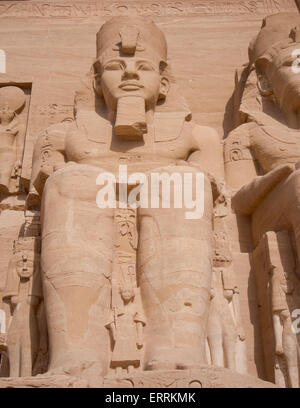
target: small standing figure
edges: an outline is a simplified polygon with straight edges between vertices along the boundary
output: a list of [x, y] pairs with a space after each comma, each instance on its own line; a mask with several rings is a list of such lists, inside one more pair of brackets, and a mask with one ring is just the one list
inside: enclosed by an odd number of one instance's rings
[[141, 300], [139, 288], [137, 287], [136, 270], [136, 254], [138, 238], [136, 214], [136, 210], [131, 208], [117, 208], [115, 212], [114, 258], [112, 276], [112, 295], [111, 312], [108, 324], [106, 326], [110, 331], [113, 342], [113, 346], [111, 362], [111, 367], [115, 369], [117, 374], [121, 374], [124, 368], [128, 373], [141, 366], [141, 349], [143, 346], [143, 327], [146, 323]]
[[218, 366], [225, 367], [241, 373], [247, 373], [247, 364], [245, 338], [246, 338], [241, 318], [239, 298], [239, 291], [232, 263], [232, 257], [227, 235], [225, 231], [219, 230], [215, 234], [215, 249], [213, 261], [213, 271], [211, 291], [211, 300], [208, 321], [207, 336], [208, 348], [211, 364]]
[[116, 374], [121, 374], [123, 369], [127, 370], [128, 373], [132, 372], [135, 368], [139, 368], [141, 363], [141, 352], [140, 350], [143, 346], [143, 326], [145, 326], [146, 322], [141, 302], [139, 289], [134, 289], [130, 284], [122, 282], [124, 283], [120, 286], [120, 295], [124, 304], [122, 305], [111, 312], [111, 317], [108, 324], [106, 326], [111, 332], [112, 338], [114, 343], [111, 361], [111, 367], [116, 369]]
[[20, 176], [24, 143], [25, 131], [25, 126], [20, 123], [17, 113], [21, 111], [25, 104], [25, 94], [21, 88], [14, 86], [6, 86], [0, 88], [0, 192], [5, 194], [18, 192], [18, 181]]
[[39, 333], [37, 317], [37, 311], [42, 299], [42, 290], [39, 269], [39, 252], [40, 242], [39, 238], [28, 237], [22, 238], [15, 242], [14, 254], [11, 260], [9, 267], [5, 290], [4, 291], [3, 300], [9, 304], [11, 308], [11, 319], [8, 330], [7, 345], [10, 368], [10, 377], [31, 376], [34, 363], [36, 359], [39, 345]]
[[1, 349], [2, 343], [4, 342], [3, 339], [5, 338], [6, 330], [6, 314], [4, 310], [0, 309], [0, 351]]
[[292, 388], [297, 388], [299, 387], [298, 348], [297, 337], [293, 330], [291, 316], [287, 301], [287, 296], [292, 294], [294, 287], [291, 280], [286, 278], [283, 269], [276, 267], [270, 268], [271, 282], [272, 304], [273, 325], [274, 329], [276, 359], [280, 366], [280, 360], [283, 356], [285, 362], [286, 368], [288, 386]]
[[4, 377], [8, 376], [9, 369], [8, 365], [7, 350], [7, 342], [6, 321], [6, 315], [5, 310], [0, 309], [0, 377]]

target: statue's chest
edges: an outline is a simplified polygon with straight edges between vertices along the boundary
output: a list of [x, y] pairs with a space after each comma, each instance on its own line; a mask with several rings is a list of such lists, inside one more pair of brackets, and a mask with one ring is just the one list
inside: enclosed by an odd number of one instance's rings
[[190, 126], [182, 117], [179, 118], [174, 115], [169, 115], [162, 119], [158, 118], [152, 126], [148, 126], [148, 131], [141, 141], [121, 141], [119, 137], [114, 135], [113, 128], [110, 124], [102, 124], [101, 128], [95, 129], [90, 128], [87, 123], [79, 130], [67, 136], [66, 149], [68, 159], [77, 162], [84, 160], [101, 158], [106, 157], [115, 158], [119, 158], [120, 160], [139, 161], [152, 157], [167, 157], [177, 159], [182, 159], [187, 155], [189, 148], [189, 136], [191, 131]]
[[5, 143], [12, 144], [15, 139], [16, 135], [17, 135], [18, 131], [16, 127], [6, 126], [7, 127], [1, 126], [0, 131], [0, 139], [2, 144]]
[[294, 163], [300, 160], [300, 133], [299, 135], [295, 132], [287, 130], [283, 128], [278, 128], [271, 126], [265, 126], [263, 127], [258, 127], [251, 133], [251, 149], [255, 157], [259, 162], [264, 171], [267, 172], [278, 165], [286, 163]]

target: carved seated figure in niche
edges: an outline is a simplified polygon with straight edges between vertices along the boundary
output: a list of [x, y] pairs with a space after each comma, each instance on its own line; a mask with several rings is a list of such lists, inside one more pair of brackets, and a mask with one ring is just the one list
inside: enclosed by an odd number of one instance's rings
[[[28, 205], [41, 201], [42, 251], [42, 274], [49, 335], [50, 359], [49, 372], [81, 372], [91, 376], [105, 374], [109, 367], [110, 336], [106, 327], [111, 311], [113, 283], [112, 268], [114, 253], [114, 208], [98, 208], [95, 198], [100, 187], [96, 185], [97, 176], [104, 172], [118, 173], [120, 164], [127, 165], [128, 175], [138, 171], [150, 176], [153, 171], [179, 174], [204, 172], [204, 216], [198, 219], [185, 219], [186, 208], [137, 208], [139, 239], [137, 250], [137, 280], [147, 321], [144, 331], [144, 354], [143, 369], [153, 370], [198, 367], [205, 362], [205, 344], [211, 275], [211, 251], [213, 198], [211, 180], [215, 178], [214, 186], [223, 179], [222, 150], [218, 135], [213, 129], [196, 125], [182, 98], [178, 96], [167, 62], [167, 45], [163, 34], [151, 21], [140, 18], [116, 17], [105, 23], [97, 34], [97, 58], [75, 98], [75, 121], [51, 126], [37, 141], [33, 157], [32, 179]], [[179, 296], [183, 291], [196, 302], [191, 307]], [[171, 297], [178, 309], [169, 310], [166, 305]]]
[[7, 195], [9, 193], [15, 193], [18, 189], [17, 182], [18, 184], [21, 168], [25, 134], [25, 126], [18, 120], [18, 113], [24, 108], [25, 102], [25, 94], [21, 88], [14, 86], [5, 86], [0, 88], [0, 193]]
[[241, 125], [231, 132], [225, 141], [225, 171], [228, 184], [238, 192], [232, 197], [232, 207], [238, 214], [252, 215], [252, 232], [255, 247], [265, 232], [291, 229], [295, 235], [298, 258], [300, 261], [300, 213], [299, 209], [300, 197], [300, 172], [299, 168], [300, 156], [300, 76], [295, 71], [296, 56], [300, 47], [300, 16], [296, 14], [281, 13], [264, 18], [261, 30], [249, 47], [249, 63], [242, 75], [236, 91], [237, 108]]

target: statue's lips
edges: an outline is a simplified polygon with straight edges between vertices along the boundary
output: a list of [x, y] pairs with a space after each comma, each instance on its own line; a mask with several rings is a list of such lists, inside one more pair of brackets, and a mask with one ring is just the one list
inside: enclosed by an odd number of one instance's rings
[[135, 82], [125, 82], [120, 85], [119, 84], [119, 88], [130, 91], [131, 90], [137, 90], [144, 87], [140, 84]]

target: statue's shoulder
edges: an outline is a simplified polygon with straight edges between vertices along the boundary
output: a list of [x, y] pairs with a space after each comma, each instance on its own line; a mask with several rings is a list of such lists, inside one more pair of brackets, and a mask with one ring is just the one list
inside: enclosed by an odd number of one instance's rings
[[220, 137], [218, 133], [214, 128], [207, 126], [200, 125], [194, 122], [191, 122], [192, 128], [192, 135], [194, 139], [195, 139], [202, 144], [205, 145], [209, 143], [211, 145], [220, 145], [221, 143]]
[[74, 120], [70, 119], [71, 120], [65, 120], [59, 123], [53, 124], [46, 128], [38, 138], [37, 145], [42, 146], [50, 145], [56, 148], [63, 148], [65, 141], [66, 136], [71, 132], [76, 131], [76, 124]]
[[63, 121], [58, 123], [56, 123], [51, 125], [45, 129], [44, 133], [50, 135], [63, 135], [75, 130], [76, 128], [76, 122], [72, 119], [67, 119]]

